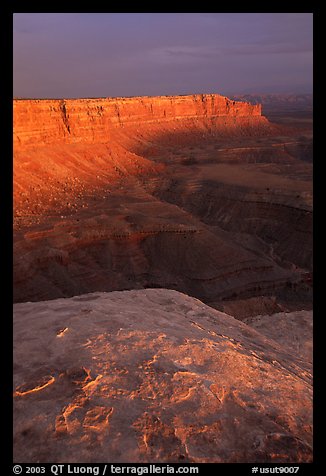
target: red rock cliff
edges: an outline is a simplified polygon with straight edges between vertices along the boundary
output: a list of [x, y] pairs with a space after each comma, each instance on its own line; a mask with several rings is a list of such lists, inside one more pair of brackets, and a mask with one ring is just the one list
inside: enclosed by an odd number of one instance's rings
[[118, 128], [133, 128], [148, 125], [161, 125], [186, 123], [193, 126], [206, 123], [213, 127], [221, 124], [233, 127], [238, 124], [254, 124], [268, 121], [261, 115], [261, 106], [242, 102], [233, 101], [223, 96], [213, 94], [203, 95], [149, 97], [117, 98], [50, 100], [14, 100], [14, 145], [32, 145], [64, 142], [68, 143], [85, 142], [105, 142], [109, 140], [112, 132]]

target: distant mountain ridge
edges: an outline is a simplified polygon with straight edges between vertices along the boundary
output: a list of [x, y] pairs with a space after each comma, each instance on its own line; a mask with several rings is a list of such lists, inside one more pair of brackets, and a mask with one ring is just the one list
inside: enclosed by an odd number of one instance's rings
[[260, 104], [270, 107], [275, 106], [280, 106], [292, 108], [312, 109], [313, 103], [313, 94], [245, 94], [243, 95], [238, 95], [230, 96], [230, 99], [248, 102], [255, 105]]

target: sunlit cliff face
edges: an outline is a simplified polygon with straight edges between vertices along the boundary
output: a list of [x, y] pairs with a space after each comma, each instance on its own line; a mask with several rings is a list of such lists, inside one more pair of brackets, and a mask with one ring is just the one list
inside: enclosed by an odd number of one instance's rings
[[[311, 191], [311, 166], [287, 151], [288, 142], [296, 150], [296, 134], [268, 122], [258, 106], [235, 102], [219, 95], [197, 95], [191, 96], [123, 99], [14, 101], [14, 285], [15, 295], [14, 320], [14, 432], [15, 462], [108, 462], [308, 462], [312, 461], [311, 312], [284, 313], [309, 301], [310, 294], [312, 196]], [[227, 314], [242, 318], [260, 315], [261, 319], [244, 323]]]
[[46, 211], [56, 210], [60, 207], [73, 212], [76, 208], [83, 208], [86, 196], [115, 185], [125, 176], [134, 175], [144, 176], [162, 172], [163, 167], [147, 160], [133, 151], [146, 140], [160, 140], [162, 135], [184, 133], [200, 135], [208, 131], [234, 131], [241, 126], [252, 127], [267, 126], [267, 121], [261, 114], [261, 106], [233, 101], [219, 95], [194, 95], [177, 97], [135, 98], [80, 100], [14, 100], [14, 195], [16, 216], [34, 215]]
[[197, 297], [223, 310], [225, 301], [266, 296], [265, 302], [273, 312], [284, 308], [267, 296], [280, 295], [296, 300], [299, 295], [309, 300], [310, 291], [304, 273], [311, 270], [312, 256], [311, 221], [311, 165], [301, 161], [287, 152], [285, 141], [295, 148], [293, 133], [268, 121], [261, 113], [260, 106], [234, 101], [219, 95], [192, 95], [192, 96], [65, 100], [18, 100], [14, 102], [14, 277], [15, 301], [41, 300], [90, 292], [155, 287], [173, 288]]
[[206, 120], [214, 127], [214, 121], [232, 125], [232, 118], [259, 118], [260, 123], [267, 120], [261, 116], [261, 105], [253, 105], [243, 102], [232, 101], [225, 97], [213, 94], [207, 95], [151, 97], [60, 100], [14, 100], [14, 145], [38, 145], [62, 142], [66, 143], [81, 142], [109, 142], [111, 132], [116, 128], [132, 126], [136, 128], [142, 127], [146, 133], [146, 125], [158, 123], [164, 124], [171, 123], [174, 128], [179, 120], [188, 122], [188, 124], [200, 125]]

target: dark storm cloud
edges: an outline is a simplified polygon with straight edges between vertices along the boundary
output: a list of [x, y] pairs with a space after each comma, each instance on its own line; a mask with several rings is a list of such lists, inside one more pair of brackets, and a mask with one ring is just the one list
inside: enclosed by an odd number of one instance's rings
[[291, 13], [287, 14], [185, 14], [87, 14], [74, 13], [70, 14], [14, 14], [14, 95], [28, 97], [68, 97], [182, 94], [203, 92], [238, 93], [252, 91], [299, 92], [309, 91], [312, 86], [312, 14]]

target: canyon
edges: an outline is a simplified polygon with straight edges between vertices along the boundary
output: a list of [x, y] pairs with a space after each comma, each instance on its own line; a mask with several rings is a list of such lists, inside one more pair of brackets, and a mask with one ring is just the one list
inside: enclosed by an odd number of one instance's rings
[[192, 95], [194, 96], [90, 99], [72, 100], [15, 100], [14, 108], [14, 302], [34, 301], [72, 296], [86, 292], [137, 289], [155, 287], [175, 289], [198, 298], [222, 311], [234, 301], [240, 301], [239, 314], [246, 306], [250, 316], [264, 304], [268, 312], [311, 308], [312, 276], [312, 163], [306, 158], [311, 132], [271, 122], [261, 114], [261, 106], [235, 101], [216, 95]]
[[310, 108], [300, 111], [301, 100], [284, 99], [263, 113], [266, 106], [213, 94], [179, 96], [71, 99], [16, 99], [13, 104], [14, 254], [14, 462], [131, 462], [216, 463], [255, 462], [289, 463], [312, 462], [312, 330], [313, 254], [312, 237], [313, 195], [312, 121]]

